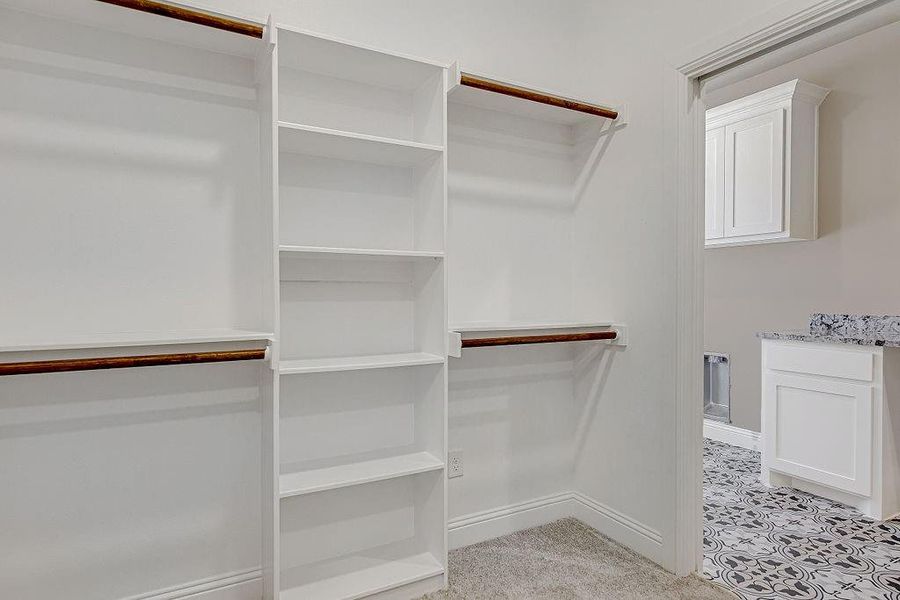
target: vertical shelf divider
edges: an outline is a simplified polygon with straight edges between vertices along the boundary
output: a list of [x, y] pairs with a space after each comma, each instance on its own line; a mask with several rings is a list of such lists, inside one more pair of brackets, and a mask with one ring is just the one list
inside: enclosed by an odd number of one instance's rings
[[270, 15], [263, 33], [264, 46], [257, 57], [256, 64], [260, 127], [261, 195], [268, 200], [268, 270], [271, 275], [264, 293], [266, 309], [274, 335], [270, 345], [270, 370], [261, 373], [261, 498], [263, 599], [274, 600], [279, 597], [280, 544], [279, 533], [280, 508], [279, 495], [279, 391], [278, 360], [280, 329], [278, 215], [278, 135], [277, 126], [278, 104], [278, 61], [277, 30]]

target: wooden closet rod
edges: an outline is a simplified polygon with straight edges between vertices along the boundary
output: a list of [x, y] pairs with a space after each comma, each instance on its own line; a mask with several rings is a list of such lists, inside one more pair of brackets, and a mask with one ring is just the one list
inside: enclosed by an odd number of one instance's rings
[[263, 35], [263, 25], [239, 20], [154, 0], [97, 0], [110, 4], [171, 18], [262, 39]]
[[71, 359], [9, 363], [0, 363], [0, 376], [10, 375], [95, 370], [170, 365], [255, 360], [265, 359], [266, 349], [261, 349], [151, 355]]
[[539, 335], [462, 339], [461, 344], [462, 348], [473, 347], [484, 347], [514, 345], [535, 344], [569, 342], [601, 340], [613, 340], [617, 338], [617, 331], [603, 331], [597, 332]]
[[609, 108], [577, 101], [563, 97], [548, 94], [508, 84], [462, 72], [460, 76], [460, 84], [478, 89], [511, 96], [523, 99], [602, 117], [613, 119], [618, 117], [618, 111]]

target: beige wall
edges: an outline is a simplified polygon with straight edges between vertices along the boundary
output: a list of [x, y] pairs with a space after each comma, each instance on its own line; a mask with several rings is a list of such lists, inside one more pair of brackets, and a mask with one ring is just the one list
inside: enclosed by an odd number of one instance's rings
[[900, 86], [900, 23], [894, 23], [707, 95], [707, 106], [714, 106], [797, 77], [833, 90], [820, 107], [819, 166], [819, 239], [815, 241], [712, 249], [705, 250], [706, 291], [705, 349], [732, 355], [732, 422], [739, 427], [760, 431], [760, 344], [754, 333], [761, 330], [806, 328], [810, 312], [840, 312], [900, 314]]

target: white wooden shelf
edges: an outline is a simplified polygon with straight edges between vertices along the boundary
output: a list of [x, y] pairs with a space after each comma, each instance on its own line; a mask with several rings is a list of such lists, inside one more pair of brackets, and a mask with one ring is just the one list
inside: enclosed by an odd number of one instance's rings
[[353, 161], [387, 165], [411, 167], [426, 164], [438, 157], [444, 151], [444, 147], [429, 144], [299, 124], [279, 121], [279, 151], [284, 152], [311, 155]]
[[279, 371], [282, 375], [376, 369], [438, 364], [444, 363], [444, 358], [439, 355], [420, 352], [404, 353], [324, 358], [283, 360], [280, 362]]
[[282, 474], [279, 479], [280, 497], [285, 498], [401, 477], [444, 469], [444, 464], [439, 458], [428, 452], [418, 452], [393, 457], [359, 462], [332, 467], [299, 472]]
[[561, 322], [519, 322], [515, 321], [495, 322], [484, 321], [482, 322], [467, 322], [451, 324], [449, 328], [451, 332], [463, 333], [500, 332], [513, 332], [544, 331], [548, 330], [559, 331], [566, 331], [605, 328], [613, 327], [614, 323], [610, 322], [591, 321]]
[[53, 338], [7, 339], [0, 340], [0, 352], [17, 352], [71, 350], [99, 348], [113, 348], [215, 343], [270, 340], [274, 336], [271, 332], [224, 329], [206, 329], [157, 332], [117, 332], [69, 335], [61, 334]]
[[143, 38], [157, 40], [181, 47], [196, 48], [253, 59], [264, 45], [263, 41], [252, 36], [235, 34], [211, 27], [186, 22], [172, 18], [157, 18], [140, 11], [121, 8], [92, 0], [69, 0], [62, 2], [47, 0], [3, 0], [4, 7], [44, 15], [65, 23], [70, 29], [74, 26], [85, 26]]
[[433, 554], [426, 552], [394, 560], [386, 560], [359, 558], [360, 567], [352, 572], [281, 590], [279, 600], [354, 600], [443, 574], [444, 569], [441, 563]]
[[411, 250], [375, 249], [327, 247], [292, 245], [281, 245], [278, 250], [284, 254], [291, 254], [300, 255], [305, 254], [319, 256], [323, 258], [354, 258], [382, 258], [411, 259], [427, 258], [436, 259], [445, 257], [443, 252]]

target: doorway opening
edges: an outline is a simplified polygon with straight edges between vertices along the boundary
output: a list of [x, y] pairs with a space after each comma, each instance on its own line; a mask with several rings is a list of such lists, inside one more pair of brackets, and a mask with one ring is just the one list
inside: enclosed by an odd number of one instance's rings
[[[698, 261], [703, 272], [704, 415], [702, 517], [702, 574], [745, 598], [893, 598], [900, 590], [900, 506], [900, 455], [893, 442], [900, 429], [888, 416], [900, 400], [892, 395], [890, 381], [900, 376], [899, 284], [874, 276], [889, 265], [893, 233], [900, 230], [900, 206], [897, 202], [900, 120], [894, 113], [900, 94], [900, 80], [889, 76], [900, 53], [900, 6], [885, 2], [749, 61], [743, 61], [697, 80], [702, 136], [698, 166], [705, 204], [703, 227], [704, 246]], [[727, 376], [713, 365], [727, 363]]]

